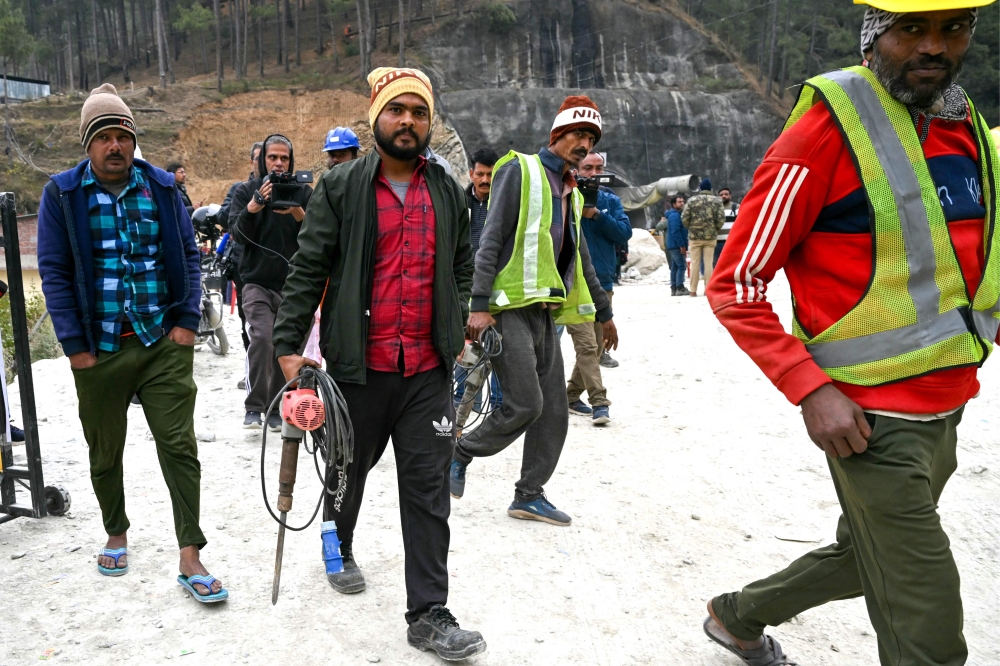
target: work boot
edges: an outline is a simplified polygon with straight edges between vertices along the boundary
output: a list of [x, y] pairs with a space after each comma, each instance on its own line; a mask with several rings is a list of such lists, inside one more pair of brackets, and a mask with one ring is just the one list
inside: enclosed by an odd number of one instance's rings
[[691, 292], [685, 287], [682, 286], [678, 288], [678, 292], [677, 295], [680, 296], [690, 295]]
[[363, 592], [366, 586], [363, 574], [353, 558], [352, 544], [342, 543], [340, 548], [344, 570], [336, 573], [327, 573], [328, 580], [333, 589], [342, 594], [353, 594]]
[[458, 499], [462, 498], [464, 494], [467, 464], [455, 459], [453, 459], [450, 465], [449, 472], [450, 492], [452, 497]]
[[572, 520], [568, 514], [559, 510], [543, 495], [533, 501], [521, 501], [515, 500], [508, 509], [508, 515], [515, 518], [527, 520], [535, 520], [559, 526], [569, 526]]
[[256, 411], [246, 411], [245, 418], [243, 425], [244, 429], [262, 429], [262, 424], [261, 413]]
[[409, 625], [407, 632], [408, 644], [422, 651], [432, 650], [442, 659], [448, 661], [456, 661], [468, 658], [486, 651], [487, 645], [480, 632], [461, 629], [456, 619], [445, 606], [438, 604]]
[[619, 362], [611, 357], [610, 356], [609, 352], [605, 350], [602, 354], [600, 360], [600, 365], [605, 368], [615, 368], [619, 367]]
[[674, 287], [672, 287], [671, 290], [671, 295], [673, 296], [677, 296], [677, 289]]

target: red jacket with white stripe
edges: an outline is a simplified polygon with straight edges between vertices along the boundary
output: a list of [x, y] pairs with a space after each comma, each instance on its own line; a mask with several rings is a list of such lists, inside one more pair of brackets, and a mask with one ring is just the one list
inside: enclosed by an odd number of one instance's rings
[[[939, 413], [960, 407], [979, 391], [976, 367], [950, 369], [873, 388], [834, 382], [815, 363], [802, 342], [784, 330], [766, 297], [768, 284], [783, 267], [795, 295], [794, 314], [807, 333], [813, 337], [839, 320], [863, 298], [873, 271], [872, 232], [867, 199], [853, 161], [841, 133], [825, 105], [819, 103], [771, 146], [756, 174], [708, 287], [708, 296], [715, 313], [739, 345], [794, 405], [826, 383], [832, 383], [863, 408], [917, 414]], [[933, 119], [923, 148], [943, 206], [955, 252], [971, 293], [977, 289], [984, 267], [983, 238], [985, 210], [982, 204], [978, 149], [970, 121], [958, 122]]]

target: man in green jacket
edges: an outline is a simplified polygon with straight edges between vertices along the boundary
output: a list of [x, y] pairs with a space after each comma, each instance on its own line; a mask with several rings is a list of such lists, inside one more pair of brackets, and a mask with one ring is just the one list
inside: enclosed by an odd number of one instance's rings
[[422, 650], [432, 649], [445, 660], [463, 659], [485, 651], [487, 645], [479, 632], [462, 630], [447, 608], [450, 497], [446, 473], [455, 444], [451, 370], [462, 349], [474, 269], [467, 207], [463, 189], [439, 166], [422, 157], [429, 142], [434, 102], [430, 81], [421, 71], [399, 68], [378, 68], [368, 76], [371, 92], [370, 120], [377, 150], [358, 160], [343, 164], [323, 175], [309, 203], [285, 286], [272, 340], [285, 377], [290, 380], [310, 361], [297, 354], [310, 330], [315, 309], [321, 305], [321, 348], [329, 370], [343, 393], [354, 428], [354, 457], [347, 470], [346, 493], [328, 496], [323, 518], [336, 523], [345, 570], [327, 576], [336, 591], [355, 594], [365, 588], [364, 578], [353, 557], [353, 539], [368, 471], [378, 462], [391, 436], [394, 447], [405, 555], [408, 643]]

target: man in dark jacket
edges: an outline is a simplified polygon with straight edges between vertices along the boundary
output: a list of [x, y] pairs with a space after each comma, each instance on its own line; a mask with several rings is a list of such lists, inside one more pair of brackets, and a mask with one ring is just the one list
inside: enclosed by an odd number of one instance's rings
[[175, 162], [170, 164], [166, 167], [166, 171], [174, 175], [175, 181], [175, 186], [181, 198], [187, 212], [189, 216], [198, 208], [202, 206], [204, 201], [197, 202], [197, 205], [193, 204], [186, 189], [186, 171], [183, 165]]
[[[237, 301], [237, 310], [241, 323], [241, 335], [245, 352], [249, 349], [250, 343], [246, 325], [246, 319], [243, 307], [243, 299], [242, 294], [243, 282], [239, 272], [239, 266], [243, 253], [243, 246], [230, 234], [230, 240], [232, 247], [230, 256], [231, 268], [225, 277], [233, 281]], [[251, 169], [247, 181], [241, 181], [233, 183], [220, 207], [219, 220], [225, 230], [230, 233], [232, 224], [236, 221], [235, 215], [233, 220], [229, 220], [232, 202], [236, 192], [243, 183], [255, 179], [259, 154], [264, 143], [255, 141], [250, 150], [250, 157]], [[246, 377], [238, 383], [238, 388], [246, 389]]]
[[690, 293], [684, 285], [684, 281], [686, 270], [686, 257], [688, 246], [688, 232], [682, 221], [682, 212], [686, 202], [682, 195], [674, 195], [669, 201], [668, 207], [664, 217], [657, 226], [657, 230], [665, 232], [665, 250], [669, 266], [672, 296], [682, 296]]
[[361, 592], [366, 582], [353, 557], [354, 534], [367, 475], [393, 439], [406, 565], [408, 643], [422, 650], [431, 649], [444, 659], [464, 659], [487, 649], [480, 632], [462, 630], [447, 608], [450, 498], [446, 473], [455, 442], [450, 370], [462, 350], [473, 272], [468, 211], [462, 189], [445, 171], [422, 156], [429, 141], [434, 102], [430, 80], [416, 69], [379, 68], [370, 74], [371, 96], [370, 118], [377, 149], [360, 159], [337, 166], [322, 176], [308, 209], [286, 284], [274, 335], [276, 352], [287, 380], [296, 377], [304, 364], [315, 365], [297, 353], [312, 326], [314, 311], [321, 301], [321, 347], [330, 373], [339, 384], [355, 430], [353, 462], [347, 468], [345, 493], [328, 497], [323, 519], [334, 522], [341, 544], [344, 571], [327, 573], [331, 585], [341, 593]]
[[471, 156], [469, 170], [470, 184], [466, 189], [466, 195], [470, 216], [470, 226], [473, 255], [478, 251], [480, 240], [487, 216], [493, 168], [499, 158], [494, 150], [490, 148], [480, 148]]
[[595, 318], [602, 323], [605, 347], [616, 347], [618, 339], [611, 304], [594, 271], [581, 223], [583, 202], [570, 169], [585, 159], [601, 136], [601, 116], [596, 104], [584, 95], [566, 97], [550, 131], [549, 146], [533, 156], [511, 152], [502, 162], [492, 186], [490, 213], [476, 260], [468, 333], [472, 340], [492, 326], [504, 338], [501, 352], [492, 358], [504, 395], [503, 407], [490, 413], [480, 426], [459, 441], [449, 475], [452, 497], [464, 496], [467, 468], [473, 459], [496, 455], [524, 434], [523, 465], [508, 513], [513, 518], [538, 521], [568, 527], [573, 519], [546, 498], [543, 489], [555, 470], [569, 429], [565, 374], [556, 323], [590, 323]]
[[126, 439], [128, 406], [133, 395], [139, 396], [155, 445], [172, 504], [180, 554], [180, 584], [204, 600], [221, 601], [228, 594], [200, 563], [199, 551], [207, 542], [199, 527], [200, 471], [193, 420], [197, 389], [192, 377], [194, 336], [199, 324], [200, 279], [199, 258], [191, 224], [170, 174], [134, 157], [135, 127], [131, 112], [110, 83], [95, 89], [82, 107], [80, 135], [89, 158], [70, 170], [54, 176], [44, 189], [39, 210], [37, 256], [46, 304], [58, 339], [72, 367], [79, 400], [79, 414], [90, 453], [90, 477], [109, 538], [97, 561], [99, 572], [112, 577], [128, 573], [127, 534], [122, 459]]
[[[276, 134], [266, 138], [258, 158], [257, 173], [264, 174], [241, 185], [234, 195], [230, 216], [232, 236], [244, 247], [240, 265], [240, 275], [243, 282], [241, 293], [250, 345], [247, 351], [248, 367], [244, 428], [252, 429], [263, 428], [262, 417], [285, 383], [274, 353], [272, 334], [291, 258], [298, 248], [297, 236], [312, 189], [306, 185], [301, 185], [295, 200], [299, 205], [280, 209], [271, 206], [271, 174], [294, 171], [293, 145], [286, 137]], [[266, 426], [276, 433], [281, 427], [280, 410], [276, 408], [268, 417]], [[239, 211], [234, 221], [232, 217], [235, 211]]]

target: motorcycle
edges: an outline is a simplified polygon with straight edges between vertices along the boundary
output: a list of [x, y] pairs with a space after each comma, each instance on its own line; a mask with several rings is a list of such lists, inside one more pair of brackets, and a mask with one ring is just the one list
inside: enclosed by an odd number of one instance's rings
[[222, 233], [218, 223], [218, 216], [221, 207], [216, 203], [196, 209], [192, 215], [192, 220], [200, 248], [201, 256], [200, 260], [202, 297], [200, 309], [201, 317], [196, 338], [196, 343], [205, 344], [217, 355], [226, 355], [229, 349], [229, 343], [224, 329], [222, 316], [224, 299], [223, 293], [227, 281], [223, 275], [221, 263], [222, 252], [219, 243]]

